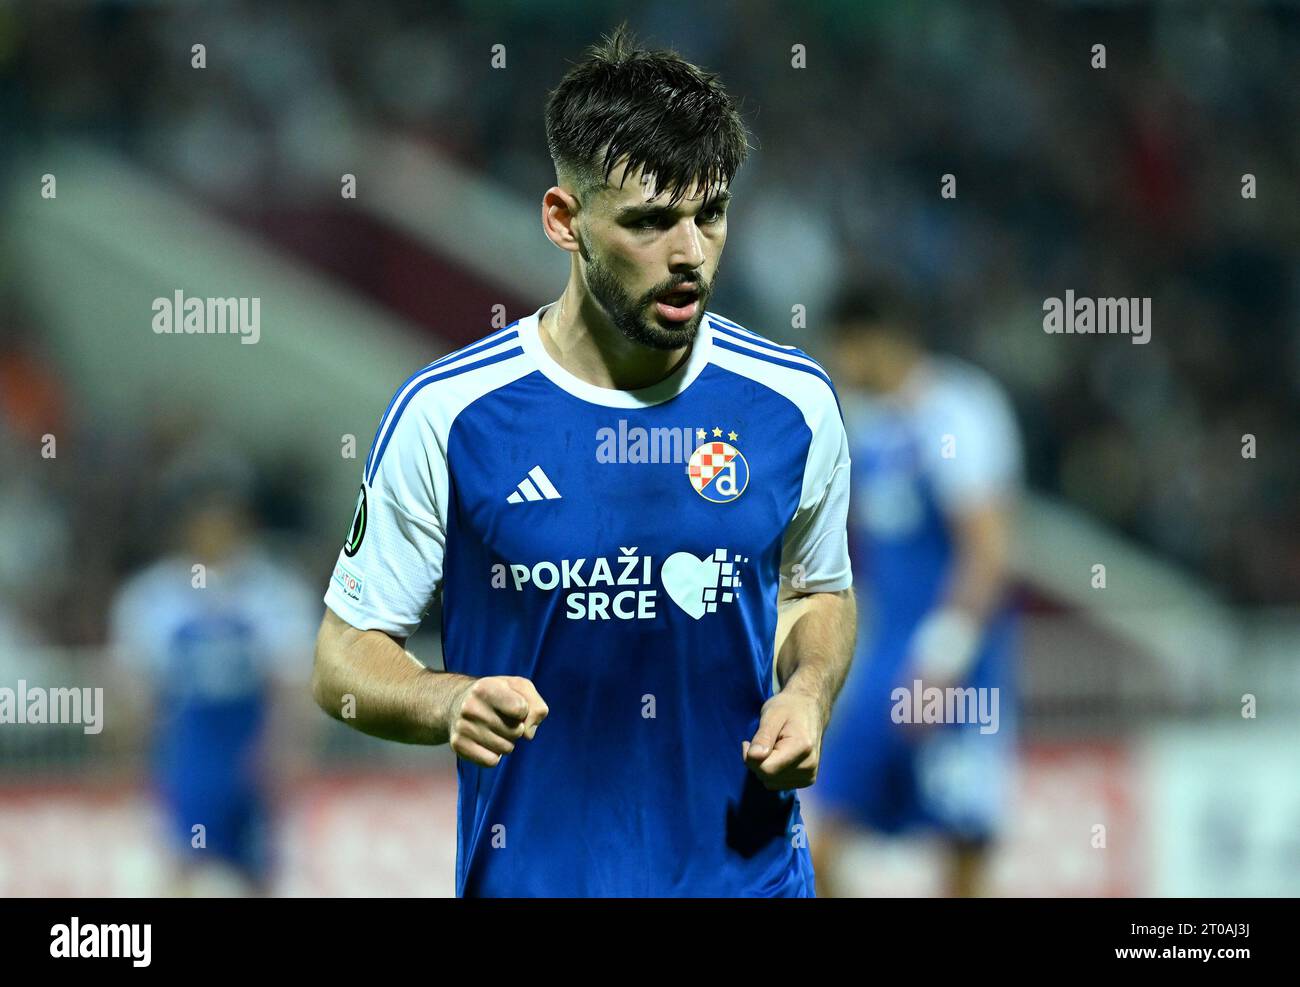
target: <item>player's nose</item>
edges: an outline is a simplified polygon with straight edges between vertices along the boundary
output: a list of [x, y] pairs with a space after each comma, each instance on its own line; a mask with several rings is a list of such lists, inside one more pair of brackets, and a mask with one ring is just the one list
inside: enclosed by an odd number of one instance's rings
[[699, 230], [693, 222], [683, 222], [675, 227], [671, 244], [670, 268], [675, 271], [699, 268], [703, 263], [705, 258], [702, 238]]

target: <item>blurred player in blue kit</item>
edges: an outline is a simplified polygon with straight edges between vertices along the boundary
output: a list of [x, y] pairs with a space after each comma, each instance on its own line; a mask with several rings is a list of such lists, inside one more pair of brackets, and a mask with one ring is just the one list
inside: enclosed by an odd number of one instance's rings
[[[856, 658], [824, 745], [820, 774], [809, 799], [817, 811], [811, 842], [822, 895], [848, 890], [835, 881], [850, 836], [930, 833], [947, 848], [946, 894], [970, 897], [984, 892], [988, 852], [1007, 807], [1015, 737], [1015, 618], [1007, 587], [1008, 553], [1021, 474], [1021, 444], [1013, 412], [1000, 386], [989, 375], [964, 361], [927, 352], [920, 336], [925, 321], [905, 294], [882, 285], [847, 291], [833, 318], [831, 343], [850, 444], [853, 474], [849, 534], [863, 620]], [[926, 699], [951, 688], [964, 690], [951, 708], [945, 697], [943, 722], [914, 722]]]
[[177, 465], [166, 481], [166, 517], [175, 524], [173, 551], [126, 581], [113, 605], [110, 629], [115, 656], [140, 691], [153, 790], [166, 815], [168, 847], [174, 868], [170, 891], [182, 895], [266, 893], [272, 868], [268, 843], [275, 770], [284, 763], [270, 748], [289, 754], [302, 751], [301, 693], [310, 674], [311, 641], [320, 610], [300, 577], [261, 548], [250, 509], [251, 477], [242, 461], [197, 450]]

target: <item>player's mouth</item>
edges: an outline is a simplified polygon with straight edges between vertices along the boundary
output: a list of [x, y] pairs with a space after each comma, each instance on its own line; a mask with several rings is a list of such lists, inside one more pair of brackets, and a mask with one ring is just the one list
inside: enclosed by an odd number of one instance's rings
[[661, 295], [656, 298], [656, 307], [659, 314], [666, 320], [679, 322], [691, 319], [697, 312], [699, 301], [699, 291], [697, 286], [681, 286]]

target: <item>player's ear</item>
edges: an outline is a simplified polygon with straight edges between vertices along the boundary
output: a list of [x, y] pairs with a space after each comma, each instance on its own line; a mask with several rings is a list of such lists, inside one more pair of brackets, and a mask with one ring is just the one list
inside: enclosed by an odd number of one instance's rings
[[572, 252], [580, 249], [576, 234], [575, 225], [579, 206], [576, 197], [560, 186], [553, 186], [544, 194], [542, 206], [542, 222], [545, 235], [558, 247]]

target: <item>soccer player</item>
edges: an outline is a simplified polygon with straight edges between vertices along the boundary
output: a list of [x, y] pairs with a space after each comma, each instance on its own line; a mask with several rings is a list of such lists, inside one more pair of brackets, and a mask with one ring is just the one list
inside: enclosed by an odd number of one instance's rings
[[[1020, 438], [1013, 414], [999, 384], [969, 363], [928, 353], [919, 337], [924, 323], [905, 294], [879, 286], [846, 293], [833, 320], [833, 354], [841, 379], [854, 473], [849, 535], [867, 629], [824, 749], [821, 777], [811, 794], [814, 817], [813, 849], [823, 894], [831, 894], [849, 836], [929, 832], [946, 847], [945, 892], [954, 896], [973, 896], [984, 891], [987, 855], [1005, 812], [1015, 733], [1014, 616], [1007, 592], [1007, 558], [1021, 471]], [[943, 694], [943, 722], [915, 722], [930, 697]]]
[[[541, 201], [543, 232], [570, 257], [570, 276], [560, 299], [417, 372], [393, 396], [369, 451], [350, 533], [331, 580], [317, 646], [315, 697], [325, 710], [364, 732], [410, 743], [449, 744], [458, 756], [459, 810], [456, 892], [461, 896], [812, 896], [816, 889], [796, 790], [814, 781], [822, 735], [851, 657], [855, 614], [846, 531], [849, 467], [846, 439], [832, 385], [822, 368], [797, 349], [772, 342], [706, 309], [726, 236], [728, 188], [748, 149], [735, 104], [716, 79], [671, 52], [638, 49], [621, 28], [569, 71], [548, 100], [545, 126], [558, 180]], [[444, 672], [431, 671], [403, 649], [433, 597], [441, 591]], [[777, 651], [778, 598], [785, 600]]]
[[273, 870], [268, 835], [273, 809], [271, 786], [286, 761], [270, 748], [302, 748], [302, 701], [318, 608], [308, 584], [262, 549], [251, 520], [251, 478], [243, 462], [195, 450], [166, 479], [167, 515], [175, 520], [177, 540], [171, 552], [128, 580], [115, 599], [110, 618], [114, 654], [132, 679], [145, 708], [139, 712], [149, 735], [152, 781], [167, 818], [169, 848], [174, 866], [171, 891], [182, 896], [266, 893]]

